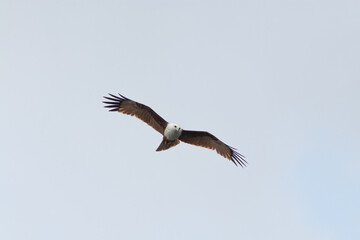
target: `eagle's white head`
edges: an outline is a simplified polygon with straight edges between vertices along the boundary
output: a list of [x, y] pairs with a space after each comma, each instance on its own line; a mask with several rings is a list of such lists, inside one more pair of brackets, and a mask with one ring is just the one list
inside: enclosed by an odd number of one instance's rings
[[169, 140], [174, 140], [178, 138], [181, 135], [182, 129], [178, 124], [170, 123], [168, 123], [166, 127], [164, 132], [164, 136]]

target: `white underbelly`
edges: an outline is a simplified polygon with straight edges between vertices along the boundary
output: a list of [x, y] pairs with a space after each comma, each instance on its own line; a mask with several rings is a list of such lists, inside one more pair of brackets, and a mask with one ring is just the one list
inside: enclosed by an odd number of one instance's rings
[[178, 130], [171, 127], [172, 126], [168, 126], [165, 128], [164, 135], [168, 140], [175, 140], [181, 135], [181, 131], [178, 131]]

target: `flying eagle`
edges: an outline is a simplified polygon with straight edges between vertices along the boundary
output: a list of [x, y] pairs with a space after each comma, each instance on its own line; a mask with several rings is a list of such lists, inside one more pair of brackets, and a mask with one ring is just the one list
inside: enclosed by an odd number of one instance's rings
[[132, 100], [121, 95], [117, 96], [110, 94], [110, 97], [103, 97], [106, 99], [111, 101], [102, 101], [106, 104], [104, 108], [109, 108], [109, 111], [117, 111], [128, 115], [135, 116], [143, 121], [152, 127], [161, 134], [163, 135], [163, 139], [156, 151], [163, 151], [175, 146], [182, 141], [186, 143], [211, 149], [216, 150], [217, 153], [233, 162], [237, 167], [237, 164], [244, 167], [247, 162], [244, 158], [244, 156], [237, 152], [235, 148], [233, 148], [221, 141], [213, 135], [204, 131], [183, 130], [178, 124], [169, 123], [165, 120], [149, 107], [145, 105]]

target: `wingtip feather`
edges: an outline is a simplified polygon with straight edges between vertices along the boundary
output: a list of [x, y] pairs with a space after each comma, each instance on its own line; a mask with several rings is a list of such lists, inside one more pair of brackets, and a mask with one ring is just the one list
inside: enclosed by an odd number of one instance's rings
[[247, 165], [248, 163], [245, 159], [245, 157], [241, 154], [237, 152], [235, 148], [228, 146], [230, 148], [231, 152], [231, 156], [230, 160], [237, 166], [240, 165], [242, 167], [246, 167], [246, 163]]
[[106, 100], [110, 100], [108, 101], [103, 101], [104, 104], [107, 104], [103, 107], [108, 108], [112, 108], [108, 111], [118, 111], [121, 107], [122, 102], [128, 99], [120, 94], [119, 93], [120, 97], [112, 94], [108, 92], [109, 96], [103, 96]]

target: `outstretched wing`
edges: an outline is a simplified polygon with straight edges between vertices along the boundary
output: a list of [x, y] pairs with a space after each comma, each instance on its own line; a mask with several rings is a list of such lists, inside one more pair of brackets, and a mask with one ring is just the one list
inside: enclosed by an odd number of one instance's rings
[[201, 131], [195, 131], [183, 130], [179, 138], [183, 142], [211, 149], [216, 150], [218, 154], [232, 161], [235, 165], [239, 164], [243, 168], [247, 162], [244, 158], [244, 156], [234, 150], [237, 150], [227, 145], [211, 134], [207, 132]]
[[110, 108], [109, 111], [117, 111], [128, 115], [135, 116], [143, 121], [152, 127], [157, 131], [162, 134], [164, 134], [164, 131], [167, 125], [167, 121], [165, 120], [149, 107], [143, 104], [136, 102], [121, 95], [117, 96], [110, 94], [108, 94], [112, 97], [103, 97], [106, 99], [111, 101], [102, 101], [106, 104], [104, 108]]

